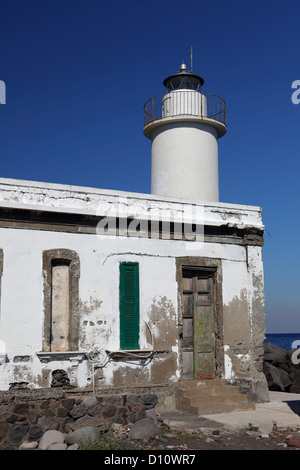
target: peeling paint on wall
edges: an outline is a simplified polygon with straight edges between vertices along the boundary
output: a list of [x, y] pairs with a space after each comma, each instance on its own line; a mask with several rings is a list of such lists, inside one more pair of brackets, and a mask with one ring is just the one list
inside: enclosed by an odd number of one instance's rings
[[151, 306], [148, 314], [149, 318], [149, 325], [153, 333], [154, 337], [154, 348], [159, 349], [172, 348], [173, 345], [176, 344], [176, 339], [178, 338], [176, 320], [176, 314], [175, 309], [171, 301], [165, 297], [155, 297]]
[[149, 326], [153, 335], [153, 342], [154, 350], [161, 350], [165, 352], [156, 356], [151, 366], [151, 381], [154, 383], [171, 380], [171, 376], [176, 376], [178, 368], [178, 333], [178, 328], [175, 308], [171, 300], [164, 296], [160, 297], [156, 296], [153, 300], [152, 304], [148, 312]]
[[91, 297], [87, 300], [83, 301], [84, 300], [79, 300], [79, 308], [81, 315], [89, 315], [93, 313], [95, 311], [100, 309], [102, 305], [103, 301], [94, 297], [90, 296]]
[[223, 317], [224, 325], [224, 342], [231, 345], [231, 349], [237, 354], [243, 354], [248, 352], [250, 347], [250, 322], [248, 309], [247, 292], [244, 288], [241, 292], [239, 297], [235, 296], [228, 304], [223, 306], [224, 318]]

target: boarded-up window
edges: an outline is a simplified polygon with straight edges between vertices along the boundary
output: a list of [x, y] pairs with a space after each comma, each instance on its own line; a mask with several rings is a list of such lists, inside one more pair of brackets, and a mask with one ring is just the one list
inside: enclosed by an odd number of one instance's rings
[[132, 349], [139, 349], [139, 267], [138, 263], [133, 263], [125, 262], [120, 264], [120, 348], [125, 350]]
[[53, 260], [51, 268], [52, 273], [51, 292], [51, 344], [50, 349], [54, 352], [60, 351], [61, 352], [70, 350], [69, 341], [70, 308], [70, 270], [68, 261]]
[[44, 320], [43, 343], [43, 351], [48, 352], [56, 352], [77, 351], [79, 346], [79, 290], [80, 262], [77, 253], [71, 250], [65, 249], [51, 249], [43, 252], [44, 297]]

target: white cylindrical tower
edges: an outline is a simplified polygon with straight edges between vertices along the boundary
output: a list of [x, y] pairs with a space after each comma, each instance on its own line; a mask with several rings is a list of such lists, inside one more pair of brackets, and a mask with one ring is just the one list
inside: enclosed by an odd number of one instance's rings
[[225, 108], [225, 101], [214, 95], [202, 93], [201, 88], [204, 82], [203, 78], [187, 70], [185, 64], [181, 64], [180, 73], [168, 76], [163, 82], [167, 90], [165, 94], [151, 98], [144, 106], [145, 118], [144, 134], [151, 140], [151, 194], [183, 198], [205, 201], [219, 201], [218, 160], [218, 139], [226, 133]]

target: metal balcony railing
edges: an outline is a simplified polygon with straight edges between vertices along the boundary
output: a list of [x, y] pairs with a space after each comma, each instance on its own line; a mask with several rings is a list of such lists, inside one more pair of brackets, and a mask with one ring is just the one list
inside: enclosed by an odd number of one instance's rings
[[222, 123], [226, 126], [226, 105], [224, 100], [218, 96], [208, 93], [204, 93], [191, 90], [176, 90], [169, 93], [156, 96], [148, 100], [144, 106], [144, 126], [146, 126], [152, 122], [168, 117], [183, 116], [197, 116], [203, 119], [208, 118], [215, 120]]

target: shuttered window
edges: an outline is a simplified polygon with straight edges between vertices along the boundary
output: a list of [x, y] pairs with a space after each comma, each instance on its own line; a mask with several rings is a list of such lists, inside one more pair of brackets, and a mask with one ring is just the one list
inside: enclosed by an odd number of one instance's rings
[[139, 349], [139, 267], [138, 263], [125, 262], [120, 264], [120, 348], [125, 350], [132, 349]]

